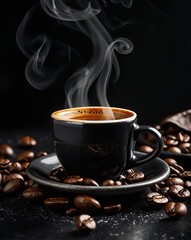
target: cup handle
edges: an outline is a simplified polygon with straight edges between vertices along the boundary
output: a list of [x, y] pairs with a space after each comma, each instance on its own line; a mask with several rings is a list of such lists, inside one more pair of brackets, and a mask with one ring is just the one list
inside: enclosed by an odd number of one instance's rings
[[163, 146], [163, 139], [161, 134], [158, 130], [153, 127], [146, 125], [141, 125], [135, 124], [134, 127], [134, 140], [136, 141], [141, 134], [146, 133], [152, 134], [156, 142], [156, 146], [154, 150], [150, 153], [142, 155], [136, 156], [133, 153], [133, 161], [135, 165], [137, 164], [141, 164], [151, 160], [158, 156], [162, 152]]

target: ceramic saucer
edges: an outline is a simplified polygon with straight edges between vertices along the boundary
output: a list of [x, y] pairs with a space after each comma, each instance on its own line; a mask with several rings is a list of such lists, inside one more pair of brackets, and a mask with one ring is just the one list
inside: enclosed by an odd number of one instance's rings
[[[27, 168], [27, 173], [28, 177], [40, 185], [52, 189], [66, 192], [71, 193], [85, 194], [102, 195], [124, 195], [133, 193], [141, 191], [157, 183], [162, 181], [167, 178], [170, 172], [169, 166], [160, 158], [156, 158], [144, 164], [136, 166], [132, 169], [143, 172], [145, 175], [145, 180], [138, 183], [133, 183], [128, 185], [114, 186], [89, 186], [75, 185], [60, 183], [50, 180], [48, 180], [48, 175], [52, 170], [61, 166], [57, 157], [54, 152], [51, 154], [38, 158], [32, 161]], [[136, 151], [136, 155], [142, 155], [144, 154]]]

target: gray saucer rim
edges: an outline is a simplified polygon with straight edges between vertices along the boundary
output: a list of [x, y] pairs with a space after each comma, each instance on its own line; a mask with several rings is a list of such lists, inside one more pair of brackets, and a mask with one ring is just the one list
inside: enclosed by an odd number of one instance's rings
[[[45, 156], [36, 159], [31, 162], [28, 166], [26, 170], [28, 177], [40, 185], [47, 188], [59, 191], [62, 191], [70, 193], [84, 194], [105, 195], [124, 195], [141, 191], [145, 189], [150, 187], [155, 184], [165, 180], [170, 174], [170, 169], [166, 162], [158, 157], [144, 164], [133, 167], [134, 170], [144, 172], [146, 177], [143, 181], [126, 185], [116, 186], [94, 186], [74, 185], [70, 184], [60, 183], [50, 180], [47, 178], [50, 171], [56, 168], [61, 166], [57, 157], [55, 153], [52, 153]], [[144, 153], [139, 152], [135, 152], [135, 154], [139, 155]]]

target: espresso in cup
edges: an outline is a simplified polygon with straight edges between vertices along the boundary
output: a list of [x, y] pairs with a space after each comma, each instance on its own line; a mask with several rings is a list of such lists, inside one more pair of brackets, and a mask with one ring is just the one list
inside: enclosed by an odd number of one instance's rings
[[[133, 111], [126, 109], [110, 107], [75, 107], [77, 108], [62, 109], [52, 113], [52, 136], [54, 144], [54, 148], [59, 161], [70, 175], [80, 175], [84, 177], [91, 177], [95, 179], [107, 179], [105, 178], [116, 179], [121, 174], [124, 169], [146, 162], [153, 159], [159, 155], [162, 149], [162, 138], [160, 133], [155, 128], [148, 126], [141, 126], [137, 124], [137, 114]], [[136, 156], [134, 153], [134, 147], [139, 135], [144, 132], [152, 133], [156, 141], [156, 147], [153, 152], [143, 156]]]

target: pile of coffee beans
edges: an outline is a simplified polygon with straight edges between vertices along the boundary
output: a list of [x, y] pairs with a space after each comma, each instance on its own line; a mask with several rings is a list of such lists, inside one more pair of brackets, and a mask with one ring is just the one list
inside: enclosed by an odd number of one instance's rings
[[[153, 206], [164, 206], [164, 209], [168, 216], [172, 218], [179, 218], [185, 216], [187, 213], [187, 208], [186, 204], [191, 197], [191, 172], [190, 168], [188, 169], [179, 164], [179, 159], [169, 158], [171, 157], [165, 158], [163, 156], [163, 160], [169, 165], [170, 169], [170, 174], [168, 178], [164, 181], [156, 184], [150, 188], [152, 192], [147, 195], [147, 199], [149, 204]], [[191, 153], [191, 135], [188, 131], [183, 130], [174, 124], [168, 124], [160, 126], [161, 125], [155, 126], [163, 136], [164, 144], [163, 148], [164, 152], [168, 152], [176, 154], [187, 154]], [[153, 151], [153, 147], [149, 145], [143, 144], [136, 150], [147, 153]], [[147, 141], [152, 141], [152, 136], [147, 136]], [[189, 166], [189, 164], [186, 165]]]

